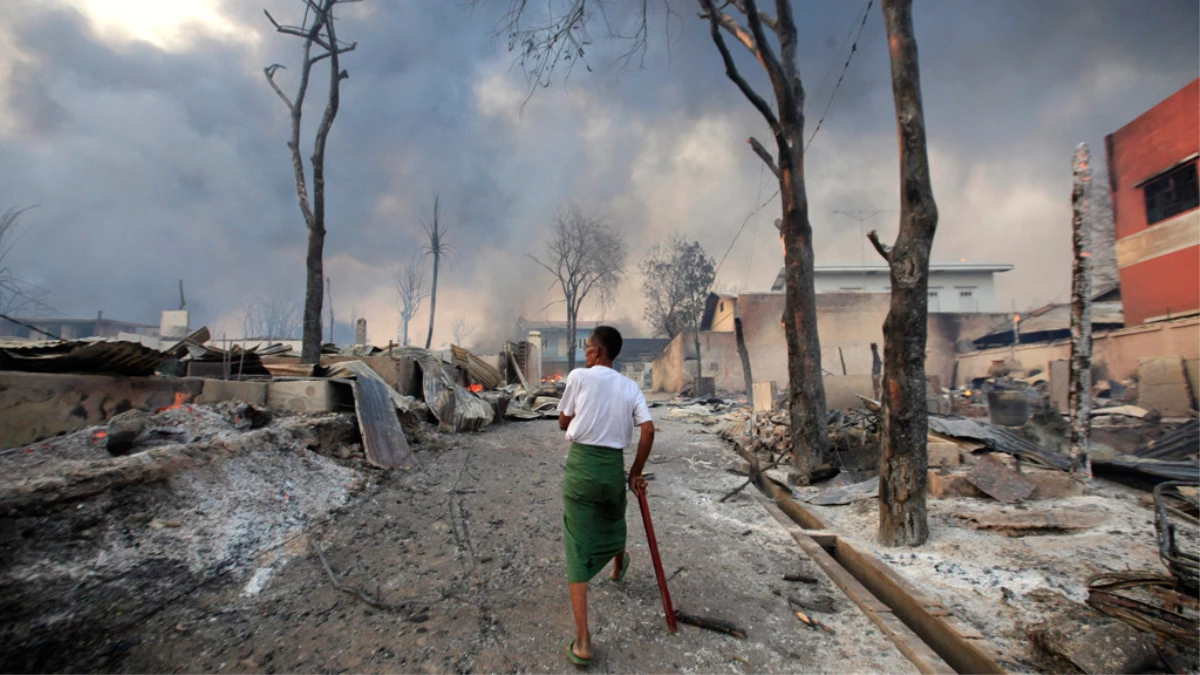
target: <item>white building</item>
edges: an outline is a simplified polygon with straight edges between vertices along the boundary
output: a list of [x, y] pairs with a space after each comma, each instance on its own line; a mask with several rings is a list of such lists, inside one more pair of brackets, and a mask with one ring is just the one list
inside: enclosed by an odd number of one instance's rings
[[[930, 263], [929, 290], [929, 312], [998, 312], [994, 287], [994, 275], [1014, 269], [1012, 265], [974, 262], [951, 262], [947, 263]], [[891, 293], [889, 267], [881, 263], [869, 265], [818, 264], [814, 266], [815, 293], [855, 292], [872, 293]], [[784, 271], [782, 268], [771, 290], [784, 291]]]

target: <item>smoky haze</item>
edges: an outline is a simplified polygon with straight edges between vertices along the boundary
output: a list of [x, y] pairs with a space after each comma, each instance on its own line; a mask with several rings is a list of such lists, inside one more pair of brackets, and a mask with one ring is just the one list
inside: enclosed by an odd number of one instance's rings
[[[776, 187], [744, 140], [768, 137], [763, 122], [724, 75], [706, 28], [688, 5], [667, 23], [658, 15], [643, 69], [629, 73], [611, 65], [620, 47], [599, 41], [590, 65], [529, 98], [526, 80], [492, 30], [505, 1], [470, 9], [459, 3], [368, 1], [342, 7], [338, 35], [359, 44], [341, 64], [350, 72], [328, 146], [326, 267], [339, 321], [365, 315], [375, 344], [395, 339], [399, 317], [391, 272], [417, 252], [438, 190], [455, 250], [441, 268], [434, 345], [449, 341], [455, 316], [474, 327], [470, 342], [490, 342], [510, 332], [517, 316], [563, 320], [549, 277], [526, 257], [540, 248], [553, 212], [568, 202], [607, 216], [629, 239], [632, 259], [621, 304], [581, 315], [640, 329], [642, 307], [635, 261], [673, 230], [697, 239], [720, 261], [745, 220], [747, 224], [718, 273], [717, 285], [726, 290], [766, 291], [783, 261], [774, 226], [778, 201], [745, 219]], [[178, 304], [177, 279], [184, 278], [193, 324], [238, 334], [241, 307], [256, 300], [303, 300], [305, 234], [288, 161], [286, 111], [263, 79], [263, 66], [297, 63], [300, 41], [273, 33], [261, 10], [294, 22], [301, 3], [284, 0], [212, 2], [204, 14], [149, 27], [125, 25], [104, 2], [12, 3], [0, 31], [0, 207], [38, 204], [9, 263], [20, 277], [52, 290], [63, 314], [157, 323], [158, 312]], [[933, 259], [1013, 263], [1017, 269], [998, 277], [999, 303], [1021, 308], [1069, 298], [1070, 155], [1076, 142], [1090, 142], [1098, 166], [1103, 164], [1103, 138], [1199, 75], [1200, 15], [1195, 2], [980, 0], [929, 0], [914, 7], [934, 186], [940, 217]], [[893, 238], [898, 208], [897, 150], [884, 31], [878, 6], [872, 8], [852, 62], [806, 158], [806, 174], [818, 262], [873, 262], [857, 222], [834, 211], [882, 211], [865, 225]], [[865, 3], [797, 2], [810, 134], [829, 101]], [[306, 157], [325, 92], [319, 75], [309, 93], [304, 139]], [[410, 324], [410, 337], [423, 340], [429, 317], [427, 303]], [[279, 72], [284, 91], [294, 88], [294, 69]]]

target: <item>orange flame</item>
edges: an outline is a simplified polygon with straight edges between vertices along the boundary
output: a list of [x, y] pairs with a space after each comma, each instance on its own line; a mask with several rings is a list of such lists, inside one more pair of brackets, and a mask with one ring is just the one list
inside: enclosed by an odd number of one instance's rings
[[543, 377], [541, 381], [543, 383], [549, 383], [561, 381], [563, 378], [561, 374], [556, 374]]
[[474, 393], [479, 393], [483, 391], [483, 386], [477, 383], [476, 384], [472, 384], [467, 387], [468, 390]]
[[155, 413], [160, 413], [169, 410], [180, 409], [184, 408], [189, 396], [187, 392], [176, 392], [174, 395], [174, 403], [170, 406], [157, 409]]
[[108, 434], [105, 430], [101, 430], [94, 433], [94, 439], [98, 440], [106, 438]]

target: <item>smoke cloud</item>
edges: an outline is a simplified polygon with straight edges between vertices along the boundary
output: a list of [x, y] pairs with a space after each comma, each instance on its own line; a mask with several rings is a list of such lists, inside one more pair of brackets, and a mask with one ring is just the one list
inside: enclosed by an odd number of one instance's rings
[[[778, 201], [747, 217], [776, 187], [744, 141], [768, 136], [763, 122], [722, 73], [719, 57], [690, 5], [655, 26], [643, 69], [631, 73], [610, 65], [620, 47], [600, 42], [585, 69], [529, 97], [528, 83], [492, 31], [505, 2], [469, 9], [457, 3], [368, 1], [343, 7], [338, 35], [360, 45], [342, 61], [349, 72], [327, 154], [328, 233], [325, 263], [339, 320], [365, 315], [374, 343], [395, 339], [399, 320], [391, 271], [419, 251], [437, 190], [456, 251], [442, 266], [434, 344], [446, 343], [457, 315], [473, 326], [472, 342], [494, 342], [512, 331], [517, 316], [563, 319], [549, 276], [526, 257], [540, 250], [552, 212], [568, 202], [606, 216], [628, 236], [633, 262], [673, 230], [697, 239], [723, 264], [717, 282], [723, 289], [766, 290], [783, 260], [775, 229]], [[0, 206], [40, 205], [9, 264], [20, 277], [52, 290], [62, 313], [156, 323], [159, 311], [177, 306], [177, 279], [184, 278], [193, 321], [233, 335], [241, 329], [240, 308], [251, 302], [303, 299], [305, 238], [287, 154], [287, 112], [263, 79], [264, 65], [297, 63], [300, 41], [274, 33], [255, 2], [198, 3], [205, 11], [136, 27], [102, 2], [13, 3], [0, 30]], [[941, 218], [933, 257], [1014, 263], [1017, 269], [999, 277], [1000, 304], [1024, 307], [1068, 298], [1070, 243], [1070, 154], [1084, 140], [1102, 165], [1104, 137], [1199, 75], [1200, 12], [1194, 2], [982, 0], [969, 3], [930, 0], [915, 7], [935, 194]], [[897, 151], [886, 46], [879, 8], [871, 9], [855, 55], [805, 158], [818, 261], [852, 263], [871, 258], [858, 222], [834, 211], [879, 211], [863, 226], [894, 237], [898, 208]], [[849, 48], [843, 41], [861, 18], [862, 4], [797, 2], [810, 132], [824, 113]], [[620, 305], [583, 316], [641, 326], [640, 281], [632, 264]], [[319, 77], [310, 90], [303, 138], [310, 140], [326, 92]], [[279, 19], [296, 20], [299, 2], [268, 0], [263, 4]], [[410, 325], [410, 337], [424, 341], [428, 304]], [[285, 91], [294, 87], [295, 69], [279, 71]]]

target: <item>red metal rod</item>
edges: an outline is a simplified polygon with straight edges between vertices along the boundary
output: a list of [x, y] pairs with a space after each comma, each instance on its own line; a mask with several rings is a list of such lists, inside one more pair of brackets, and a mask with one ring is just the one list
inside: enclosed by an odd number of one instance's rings
[[669, 633], [674, 634], [677, 630], [677, 623], [658, 549], [647, 500], [645, 486], [633, 491], [638, 499], [646, 532], [647, 540], [662, 599], [668, 627]]

